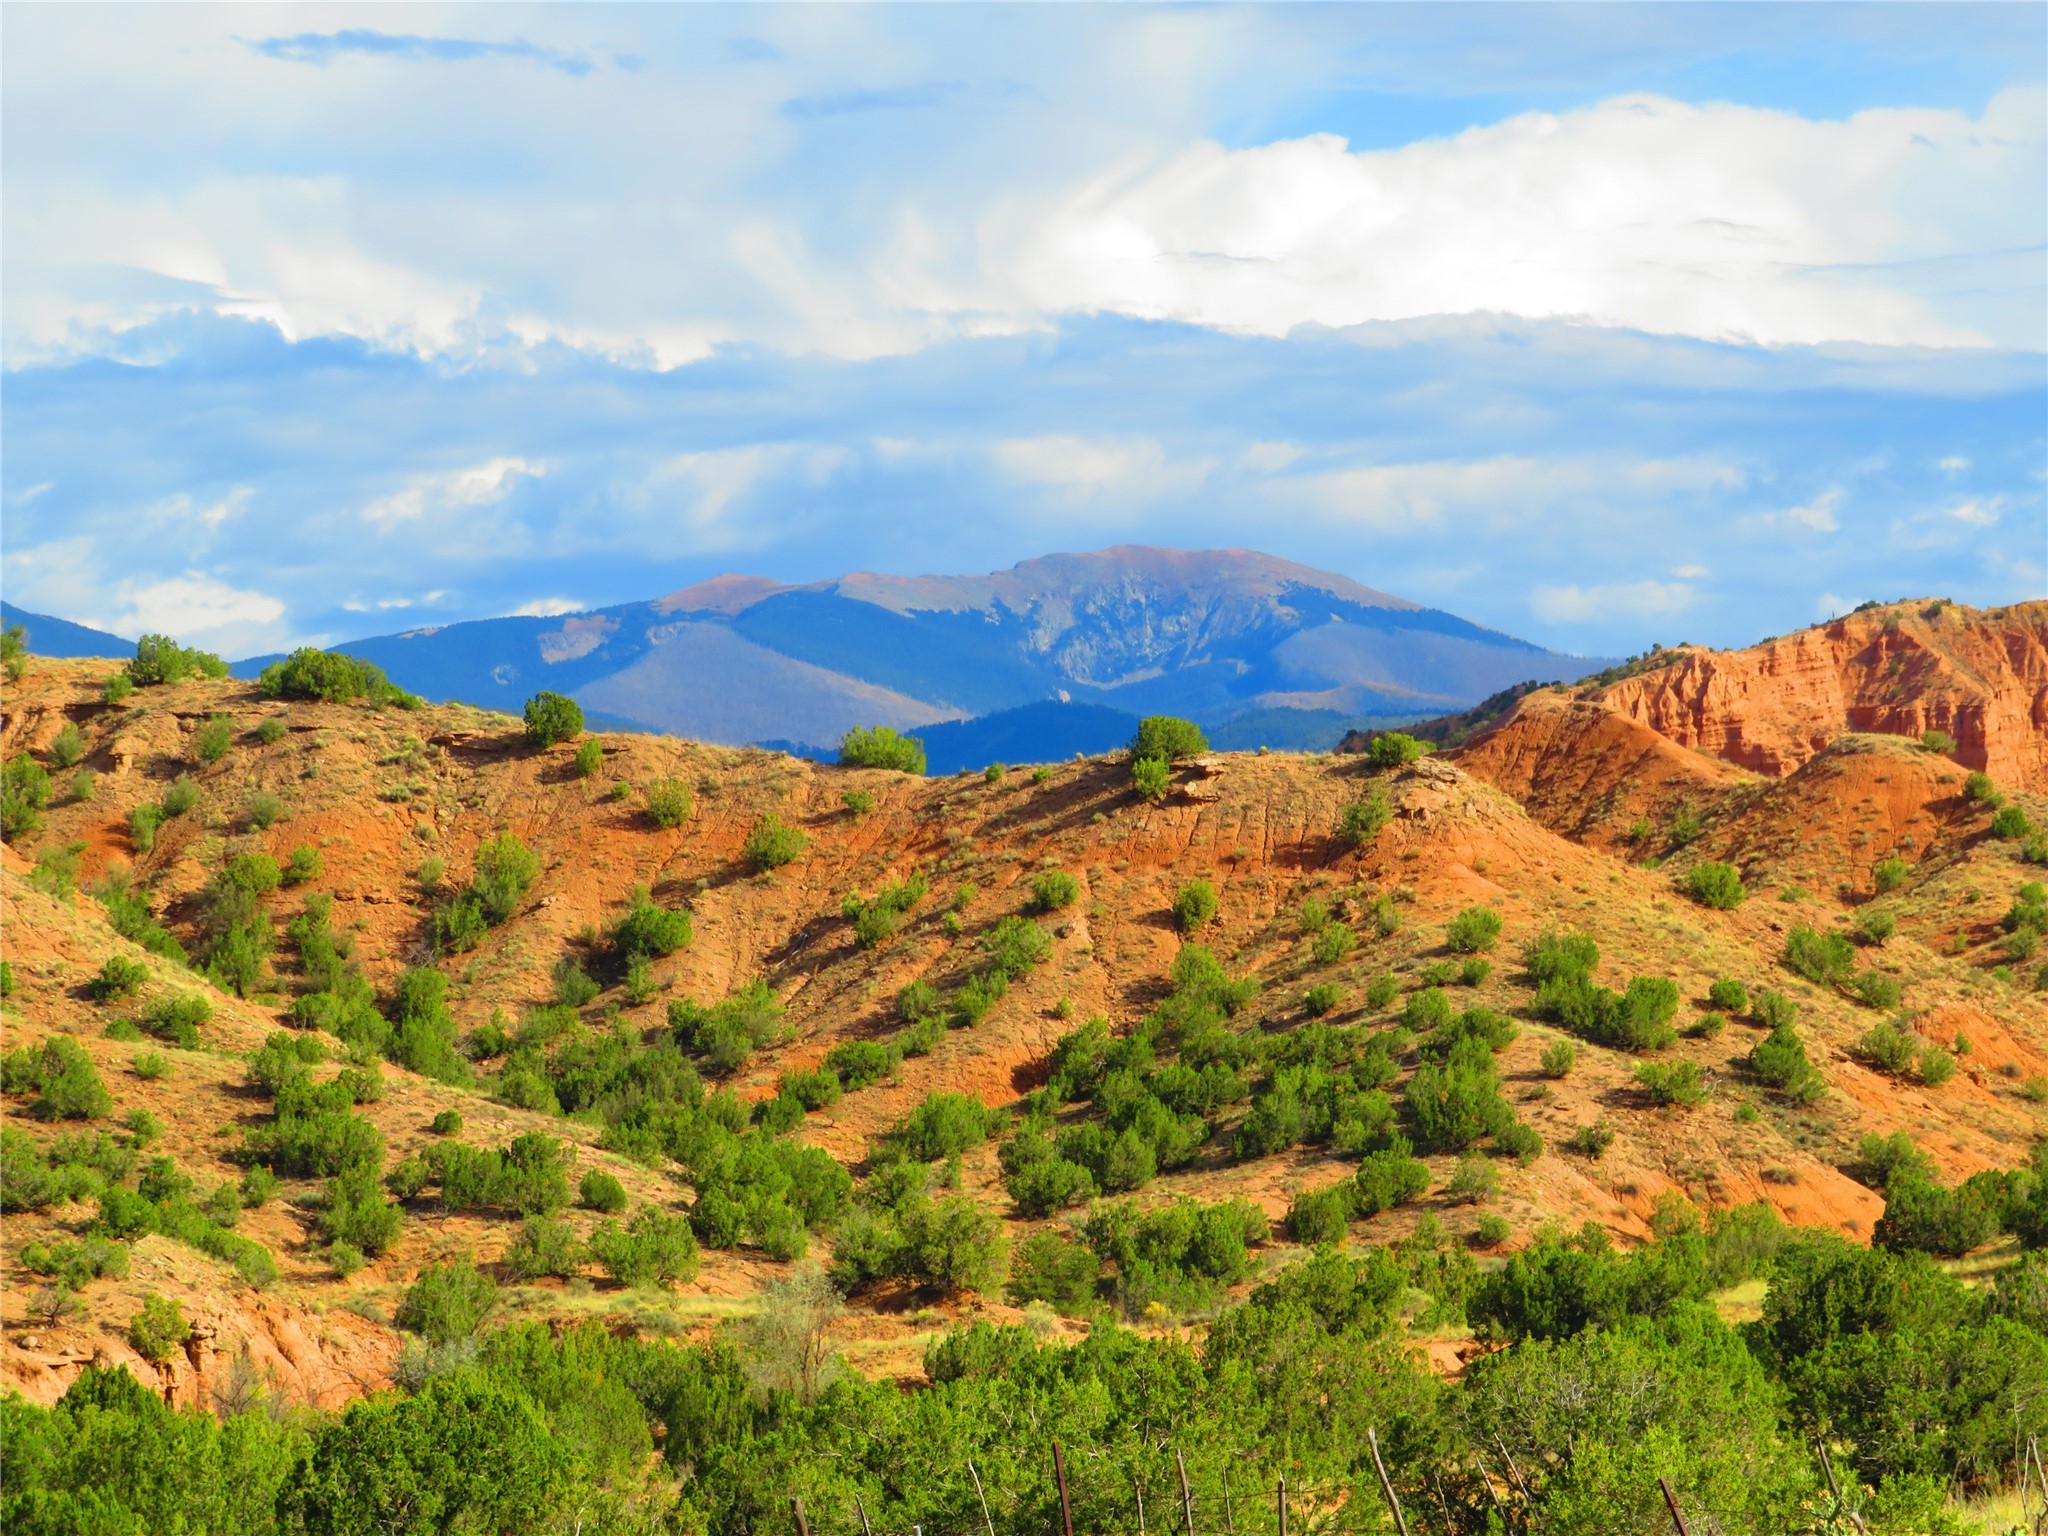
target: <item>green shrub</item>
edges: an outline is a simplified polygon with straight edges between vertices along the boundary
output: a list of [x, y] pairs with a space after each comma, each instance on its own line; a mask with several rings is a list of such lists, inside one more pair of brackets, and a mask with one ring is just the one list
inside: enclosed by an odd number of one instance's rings
[[75, 722], [67, 720], [52, 740], [49, 750], [53, 761], [58, 769], [70, 769], [82, 760], [86, 750], [83, 736]]
[[802, 830], [784, 824], [777, 815], [769, 814], [755, 823], [742, 848], [742, 858], [746, 865], [756, 873], [763, 873], [789, 864], [802, 854], [808, 842]]
[[1490, 1212], [1481, 1215], [1475, 1223], [1473, 1237], [1475, 1245], [1484, 1248], [1496, 1248], [1505, 1243], [1512, 1234], [1513, 1228], [1506, 1218]]
[[1153, 759], [1171, 763], [1208, 752], [1208, 743], [1202, 730], [1192, 722], [1176, 717], [1159, 715], [1143, 718], [1127, 750], [1133, 760]]
[[475, 1335], [497, 1304], [497, 1283], [469, 1261], [464, 1260], [432, 1265], [421, 1271], [399, 1304], [393, 1321], [401, 1328], [422, 1335], [430, 1344], [443, 1345]]
[[186, 774], [181, 773], [166, 789], [160, 801], [163, 816], [173, 818], [188, 813], [197, 805], [199, 798], [198, 785]]
[[1102, 1263], [1090, 1249], [1051, 1231], [1038, 1231], [1027, 1238], [1017, 1247], [1004, 1293], [1014, 1306], [1026, 1306], [1034, 1302], [1046, 1303], [1062, 1316], [1084, 1316], [1096, 1303]]
[[1397, 768], [1413, 762], [1424, 753], [1424, 743], [1405, 733], [1389, 731], [1374, 737], [1368, 744], [1364, 754], [1369, 768], [1375, 771]]
[[1800, 925], [1792, 928], [1787, 936], [1783, 952], [1784, 963], [1797, 974], [1816, 984], [1833, 986], [1845, 982], [1853, 969], [1854, 951], [1852, 944], [1845, 936], [1835, 933], [1823, 934], [1808, 926]]
[[1183, 933], [1192, 932], [1214, 919], [1219, 909], [1219, 899], [1215, 887], [1208, 881], [1196, 880], [1183, 884], [1175, 895], [1171, 910], [1178, 926]]
[[1447, 926], [1447, 945], [1454, 953], [1478, 954], [1490, 951], [1498, 941], [1503, 923], [1500, 913], [1488, 907], [1474, 906], [1461, 910]]
[[1952, 754], [1956, 747], [1955, 738], [1948, 732], [1938, 729], [1927, 729], [1920, 739], [1921, 746], [1929, 752], [1944, 755]]
[[587, 1208], [606, 1214], [616, 1214], [625, 1210], [628, 1203], [628, 1196], [621, 1182], [613, 1175], [602, 1170], [593, 1169], [585, 1173], [580, 1182], [578, 1191], [580, 1203]]
[[1310, 1246], [1319, 1246], [1339, 1243], [1345, 1238], [1353, 1210], [1355, 1185], [1344, 1183], [1316, 1191], [1298, 1193], [1291, 1202], [1284, 1223], [1287, 1233], [1295, 1242]]
[[1561, 1079], [1569, 1075], [1576, 1065], [1576, 1047], [1571, 1040], [1555, 1040], [1546, 1045], [1541, 1055], [1540, 1066], [1544, 1075], [1554, 1079]]
[[233, 720], [225, 715], [213, 715], [196, 729], [193, 737], [194, 751], [201, 762], [209, 765], [219, 761], [231, 749], [234, 733]]
[[582, 732], [584, 725], [583, 711], [575, 701], [559, 693], [544, 690], [529, 699], [524, 706], [524, 728], [526, 741], [535, 748], [545, 749], [574, 738]]
[[1319, 1018], [1329, 1013], [1339, 1005], [1343, 996], [1342, 988], [1333, 983], [1321, 983], [1309, 989], [1304, 995], [1303, 1010], [1310, 1018]]
[[927, 760], [923, 741], [919, 738], [902, 734], [888, 726], [851, 729], [841, 740], [838, 760], [841, 765], [883, 769], [921, 776], [926, 772]]
[[626, 1228], [609, 1219], [600, 1222], [592, 1235], [589, 1246], [591, 1254], [612, 1278], [632, 1288], [667, 1287], [688, 1282], [695, 1277], [699, 1262], [698, 1244], [687, 1219], [665, 1215], [654, 1206], [644, 1206]]
[[73, 775], [70, 786], [70, 798], [75, 803], [82, 804], [90, 802], [97, 790], [98, 776], [91, 768], [81, 768]]
[[1373, 840], [1392, 817], [1392, 805], [1384, 789], [1374, 785], [1362, 799], [1346, 804], [1340, 813], [1337, 834], [1338, 841], [1348, 847], [1358, 848]]
[[1709, 987], [1708, 999], [1712, 1006], [1726, 1012], [1739, 1015], [1745, 1012], [1750, 1004], [1747, 989], [1740, 981], [1725, 978], [1715, 980]]
[[554, 1000], [558, 1005], [569, 1008], [581, 1008], [593, 1000], [601, 990], [600, 984], [588, 975], [579, 962], [570, 956], [564, 956], [556, 962], [551, 972]]
[[30, 835], [41, 826], [41, 812], [48, 804], [50, 796], [50, 779], [46, 770], [25, 751], [6, 762], [0, 770], [0, 834], [11, 840]]
[[282, 883], [287, 886], [301, 885], [318, 878], [323, 873], [323, 860], [319, 850], [309, 845], [297, 845], [292, 850], [281, 872]]
[[848, 789], [842, 796], [842, 801], [848, 811], [856, 817], [863, 817], [870, 813], [874, 806], [874, 796], [870, 791], [863, 789]]
[[128, 1342], [143, 1358], [154, 1364], [163, 1365], [175, 1356], [190, 1338], [192, 1331], [177, 1303], [154, 1292], [146, 1294], [140, 1309], [131, 1317], [126, 1331]]
[[1881, 946], [1894, 934], [1897, 922], [1891, 913], [1875, 909], [1866, 909], [1858, 916], [1858, 933], [1865, 943]]
[[265, 668], [257, 682], [265, 697], [341, 703], [357, 698], [415, 708], [420, 701], [389, 683], [380, 667], [341, 653], [302, 647], [286, 658]]
[[1855, 1046], [1855, 1053], [1871, 1067], [1895, 1076], [1904, 1076], [1915, 1064], [1920, 1048], [1914, 1037], [1890, 1022], [1875, 1026], [1861, 1037]]
[[2016, 840], [2026, 838], [2033, 829], [2022, 809], [2015, 805], [2008, 805], [1995, 813], [1990, 823], [1989, 831], [1992, 836], [2004, 840]]
[[1939, 1046], [1930, 1046], [1921, 1052], [1917, 1064], [1918, 1076], [1926, 1087], [1939, 1087], [1949, 1081], [1956, 1071], [1956, 1059], [1949, 1051]]
[[1746, 896], [1739, 871], [1731, 864], [1708, 861], [1693, 866], [1685, 878], [1685, 890], [1691, 898], [1702, 905], [1721, 910], [1731, 910], [1741, 905]]
[[582, 742], [578, 747], [573, 759], [573, 768], [578, 777], [587, 778], [595, 775], [602, 768], [604, 753], [600, 740], [595, 735]]
[[1636, 1069], [1635, 1080], [1656, 1104], [1692, 1107], [1704, 1102], [1708, 1095], [1699, 1064], [1687, 1061], [1644, 1063]]
[[1002, 1112], [985, 1106], [972, 1094], [940, 1091], [928, 1094], [904, 1121], [885, 1134], [884, 1144], [894, 1152], [918, 1162], [931, 1162], [982, 1145], [1003, 1121]]
[[1889, 1010], [1897, 1007], [1902, 997], [1902, 986], [1896, 979], [1875, 971], [1867, 971], [1850, 978], [1846, 988], [1855, 998], [1866, 1006], [1880, 1010]]
[[1616, 1136], [1614, 1128], [1603, 1119], [1577, 1128], [1566, 1143], [1568, 1149], [1597, 1162], [1610, 1149]]
[[1007, 772], [1007, 765], [999, 762], [987, 764], [983, 771], [984, 782], [991, 785], [999, 783]]
[[1540, 1157], [1544, 1149], [1543, 1139], [1533, 1126], [1515, 1120], [1494, 1137], [1494, 1145], [1502, 1154], [1514, 1157], [1521, 1166], [1528, 1166]]
[[134, 808], [130, 815], [129, 826], [132, 845], [138, 853], [147, 853], [153, 850], [158, 829], [163, 817], [163, 810], [156, 803], [144, 803]]
[[1315, 936], [1310, 946], [1312, 959], [1319, 965], [1333, 965], [1339, 963], [1352, 953], [1358, 942], [1354, 931], [1342, 923], [1332, 922], [1325, 925]]
[[150, 1081], [160, 1080], [168, 1076], [171, 1070], [169, 1060], [159, 1052], [146, 1051], [137, 1054], [131, 1061], [131, 1068], [137, 1076]]
[[1809, 1060], [1803, 1042], [1788, 1022], [1775, 1027], [1767, 1037], [1752, 1047], [1747, 1059], [1748, 1068], [1761, 1082], [1799, 1098], [1810, 1085], [1818, 1086], [1817, 1075]]
[[134, 685], [145, 686], [177, 684], [194, 675], [220, 679], [228, 674], [226, 665], [218, 655], [193, 648], [182, 647], [168, 637], [160, 634], [145, 634], [138, 642], [135, 657], [127, 663], [125, 674]]
[[521, 1278], [529, 1280], [547, 1277], [570, 1277], [576, 1273], [581, 1261], [581, 1249], [569, 1224], [557, 1218], [535, 1215], [526, 1219], [514, 1241], [507, 1248], [504, 1261]]
[[273, 745], [284, 738], [288, 728], [283, 718], [276, 716], [267, 716], [256, 727], [255, 733], [260, 742], [266, 745]]
[[1413, 1157], [1401, 1146], [1366, 1153], [1352, 1178], [1351, 1211], [1357, 1218], [1366, 1219], [1385, 1210], [1408, 1204], [1419, 1198], [1428, 1189], [1429, 1173], [1427, 1166]]
[[86, 988], [91, 997], [102, 1002], [135, 994], [148, 981], [150, 974], [147, 965], [116, 954], [108, 958]]
[[680, 779], [658, 778], [648, 782], [643, 791], [649, 817], [658, 828], [671, 829], [678, 827], [690, 817], [693, 803], [690, 787]]
[[1070, 906], [1079, 897], [1079, 883], [1073, 875], [1061, 870], [1046, 870], [1034, 877], [1031, 888], [1033, 909], [1040, 912], [1051, 912]]
[[632, 891], [628, 910], [615, 929], [614, 942], [619, 952], [627, 956], [666, 957], [687, 946], [693, 937], [690, 914], [686, 911], [667, 909], [656, 905], [646, 887], [637, 885]]
[[1965, 777], [1963, 791], [1965, 797], [1975, 802], [1995, 807], [2001, 800], [1991, 776], [1981, 771], [1972, 771]]
[[1166, 760], [1157, 758], [1139, 758], [1132, 761], [1131, 776], [1134, 788], [1143, 799], [1157, 800], [1164, 796], [1170, 784], [1170, 768]]
[[437, 1112], [430, 1123], [430, 1129], [434, 1135], [446, 1137], [460, 1134], [464, 1125], [463, 1116], [457, 1110], [449, 1109]]
[[250, 794], [245, 803], [244, 811], [248, 826], [254, 830], [266, 830], [274, 824], [284, 812], [284, 804], [280, 797], [267, 791], [258, 790]]
[[91, 1058], [74, 1040], [62, 1035], [52, 1035], [39, 1046], [8, 1052], [0, 1066], [0, 1090], [10, 1093], [34, 1092], [37, 1096], [29, 1107], [29, 1113], [40, 1120], [101, 1118], [111, 1112], [114, 1103], [102, 1084]]
[[1399, 996], [1399, 980], [1393, 973], [1384, 973], [1368, 982], [1366, 994], [1367, 1006], [1375, 1010], [1384, 1009]]
[[111, 707], [118, 707], [124, 704], [134, 691], [134, 683], [124, 670], [111, 676], [102, 687], [101, 696], [104, 703]]
[[1009, 914], [998, 921], [983, 938], [982, 946], [990, 958], [990, 969], [1008, 978], [1013, 978], [1044, 962], [1051, 955], [1052, 938], [1042, 926], [1023, 917]]
[[244, 1209], [258, 1209], [277, 1196], [281, 1184], [275, 1174], [268, 1168], [259, 1164], [247, 1169], [239, 1182], [238, 1198]]
[[1445, 1185], [1443, 1193], [1447, 1201], [1456, 1204], [1476, 1204], [1489, 1202], [1498, 1196], [1501, 1186], [1499, 1174], [1490, 1161], [1481, 1155], [1469, 1154], [1460, 1158], [1451, 1178]]

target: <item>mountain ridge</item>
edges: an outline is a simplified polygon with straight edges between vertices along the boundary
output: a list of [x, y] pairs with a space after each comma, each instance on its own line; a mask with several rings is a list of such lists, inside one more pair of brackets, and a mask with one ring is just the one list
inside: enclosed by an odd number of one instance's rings
[[[1214, 727], [1253, 713], [1274, 746], [1332, 746], [1350, 719], [1415, 718], [1473, 702], [1509, 684], [1595, 672], [1602, 659], [1567, 656], [1334, 574], [1249, 550], [1176, 550], [1127, 545], [1089, 553], [1044, 555], [983, 576], [895, 576], [861, 572], [800, 585], [729, 573], [648, 600], [548, 618], [512, 617], [409, 629], [339, 645], [425, 697], [510, 709], [541, 688], [569, 694], [609, 719], [724, 743], [834, 742], [855, 724], [915, 728], [971, 720], [1051, 700], [1111, 708], [1133, 716], [1170, 711]], [[1019, 761], [1067, 755], [1053, 743]], [[245, 677], [272, 658], [236, 663]]]

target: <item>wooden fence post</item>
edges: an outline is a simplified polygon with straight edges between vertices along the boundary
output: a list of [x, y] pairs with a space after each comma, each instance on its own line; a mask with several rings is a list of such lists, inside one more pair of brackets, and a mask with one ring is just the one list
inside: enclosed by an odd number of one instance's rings
[[1278, 1536], [1287, 1536], [1288, 1519], [1287, 1490], [1284, 1474], [1278, 1477], [1277, 1492], [1277, 1524]]
[[872, 1530], [867, 1513], [860, 1495], [856, 1494], [856, 1504], [861, 1523], [864, 1536], [873, 1536]]
[[810, 1536], [806, 1517], [800, 1496], [792, 1495], [790, 1499], [797, 1536]]
[[1393, 1486], [1384, 1466], [1377, 1440], [1376, 1431], [1368, 1428], [1368, 1438], [1379, 1479], [1395, 1521], [1399, 1536], [1411, 1536]]
[[1133, 1477], [1133, 1485], [1138, 1525], [1138, 1536], [1145, 1536], [1145, 1518], [1141, 1482], [1134, 1472]]
[[1177, 1448], [1176, 1458], [1182, 1495], [1187, 1536], [1195, 1536], [1191, 1493], [1183, 1455]]
[[1684, 1519], [1674, 1492], [1667, 1479], [1659, 1477], [1659, 1485], [1677, 1531], [1677, 1536], [1692, 1536]]
[[1073, 1536], [1073, 1526], [1067, 1481], [1064, 1466], [1063, 1451], [1059, 1442], [1053, 1442], [1053, 1459], [1060, 1500], [1064, 1536]]

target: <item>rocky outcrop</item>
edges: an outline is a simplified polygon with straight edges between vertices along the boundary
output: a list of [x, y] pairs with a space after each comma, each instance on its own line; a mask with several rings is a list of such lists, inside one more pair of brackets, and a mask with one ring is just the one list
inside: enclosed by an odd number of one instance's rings
[[1773, 777], [1790, 774], [1845, 732], [1870, 732], [1912, 737], [1937, 729], [1956, 738], [1955, 761], [2017, 787], [2048, 789], [2048, 601], [1980, 611], [1947, 604], [1914, 602], [1873, 609], [1739, 651], [1688, 650], [1668, 664], [1592, 691], [1585, 696], [1677, 743]]

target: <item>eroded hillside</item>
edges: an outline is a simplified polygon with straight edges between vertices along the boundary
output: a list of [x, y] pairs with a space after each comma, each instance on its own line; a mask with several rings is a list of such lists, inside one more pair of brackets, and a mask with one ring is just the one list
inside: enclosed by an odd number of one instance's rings
[[[1412, 1143], [1427, 1175], [1422, 1192], [1346, 1223], [1355, 1242], [1387, 1243], [1432, 1220], [1485, 1258], [1559, 1219], [1637, 1237], [1671, 1191], [1706, 1209], [1762, 1199], [1788, 1218], [1867, 1237], [1884, 1204], [1856, 1150], [1864, 1135], [1907, 1130], [1949, 1177], [2025, 1161], [2048, 1101], [2048, 1009], [2002, 920], [2038, 870], [1964, 789], [1967, 763], [2011, 764], [2010, 805], [2037, 826], [2048, 820], [2038, 769], [1998, 723], [2040, 705], [1904, 710], [1902, 724], [1950, 722], [1957, 758], [1866, 736], [1756, 760], [1800, 771], [1779, 781], [1695, 750], [1760, 740], [1761, 726], [1700, 723], [1684, 742], [1646, 725], [1649, 673], [1600, 708], [1540, 694], [1465, 752], [1373, 773], [1359, 756], [1231, 755], [1181, 763], [1163, 799], [1142, 799], [1122, 758], [934, 781], [630, 734], [533, 749], [513, 720], [472, 710], [273, 701], [248, 683], [196, 680], [101, 701], [111, 663], [31, 661], [8, 695], [0, 751], [50, 772], [49, 804], [6, 851], [7, 1048], [73, 1040], [111, 1096], [104, 1114], [38, 1120], [32, 1090], [9, 1095], [7, 1125], [47, 1157], [61, 1136], [105, 1134], [127, 1185], [160, 1156], [201, 1195], [247, 1178], [281, 1112], [244, 1060], [281, 1029], [322, 1042], [314, 1078], [373, 1074], [351, 1109], [375, 1127], [404, 1212], [395, 1240], [359, 1268], [333, 1261], [326, 1175], [285, 1172], [279, 1193], [231, 1225], [275, 1257], [272, 1279], [160, 1234], [135, 1240], [127, 1274], [90, 1280], [77, 1315], [25, 1320], [43, 1282], [22, 1265], [27, 1246], [85, 1239], [102, 1213], [91, 1199], [56, 1200], [6, 1223], [5, 1370], [42, 1401], [97, 1355], [142, 1363], [122, 1334], [145, 1292], [178, 1295], [204, 1327], [161, 1374], [175, 1396], [201, 1401], [249, 1361], [325, 1403], [383, 1381], [401, 1350], [392, 1315], [421, 1266], [460, 1253], [499, 1267], [512, 1310], [682, 1333], [714, 1327], [803, 1249], [855, 1267], [849, 1355], [870, 1369], [905, 1370], [954, 1312], [1007, 1309], [997, 1284], [957, 1289], [911, 1267], [857, 1274], [889, 1220], [875, 1148], [934, 1094], [966, 1092], [996, 1113], [895, 1139], [931, 1152], [926, 1208], [991, 1214], [1011, 1239], [1080, 1228], [1093, 1193], [1254, 1202], [1271, 1223], [1259, 1260], [1284, 1259], [1316, 1195]], [[524, 1279], [508, 1259], [523, 1213], [416, 1178], [448, 1109], [474, 1149], [537, 1132], [567, 1145], [572, 1183], [594, 1169], [618, 1178], [631, 1208], [693, 1219], [703, 1263], [684, 1286], [628, 1288], [588, 1255]], [[1668, 979], [1673, 1005], [1634, 1050], [1602, 1043], [1544, 1013], [1522, 955], [1547, 931], [1591, 938], [1596, 988]], [[1469, 1033], [1489, 1039], [1498, 1102], [1469, 1141], [1419, 1130], [1410, 1089]], [[1784, 995], [1824, 1092], [1781, 1093], [1749, 1066], [1758, 1009], [1709, 1000], [1716, 981]], [[445, 915], [508, 834], [535, 862], [497, 920], [454, 940]], [[204, 976], [252, 853], [303, 879], [253, 882], [269, 955]], [[116, 935], [98, 891], [126, 889], [191, 958], [188, 967]], [[1814, 983], [1783, 963], [1790, 934], [1859, 935], [1845, 975]], [[408, 977], [442, 976], [449, 1054], [406, 1042]], [[638, 907], [689, 916], [689, 940], [629, 965], [620, 932]], [[1749, 899], [1722, 911], [1686, 895], [1687, 871], [1709, 857], [1739, 866]], [[136, 1033], [162, 999], [201, 995], [211, 1011], [188, 1045]], [[1091, 1181], [1020, 1197], [1017, 1169], [1053, 1146]], [[1896, 1011], [1916, 1055], [1912, 1072], [1873, 1065], [1864, 1039]], [[148, 968], [133, 992], [100, 1000], [92, 984], [113, 955]], [[339, 1010], [352, 968], [397, 1038]], [[1913, 618], [1982, 671], [1995, 644]], [[851, 1180], [835, 1188], [782, 1146], [820, 1148]], [[607, 1218], [574, 1202], [556, 1217], [586, 1246]], [[1175, 902], [1201, 881], [1215, 891], [1213, 916], [1183, 922]], [[1187, 941], [1214, 954], [1217, 976], [1175, 967]], [[1900, 990], [1896, 1007], [1856, 996], [1866, 974]], [[1938, 1083], [1916, 1063], [1937, 1048], [1956, 1070]], [[753, 1167], [795, 1185], [759, 1202]], [[142, 1146], [124, 1122], [138, 1110], [155, 1118]]]

